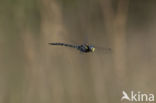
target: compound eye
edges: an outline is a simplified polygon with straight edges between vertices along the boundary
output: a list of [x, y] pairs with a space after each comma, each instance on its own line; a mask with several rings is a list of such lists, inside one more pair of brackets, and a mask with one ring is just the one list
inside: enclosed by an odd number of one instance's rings
[[95, 50], [94, 46], [92, 49], [92, 52], [96, 51]]

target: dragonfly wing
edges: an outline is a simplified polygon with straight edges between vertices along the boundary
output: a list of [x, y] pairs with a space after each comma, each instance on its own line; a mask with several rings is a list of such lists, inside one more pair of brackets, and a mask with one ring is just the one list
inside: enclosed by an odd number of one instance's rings
[[98, 51], [106, 53], [112, 53], [112, 49], [111, 48], [107, 48], [95, 46], [95, 50]]

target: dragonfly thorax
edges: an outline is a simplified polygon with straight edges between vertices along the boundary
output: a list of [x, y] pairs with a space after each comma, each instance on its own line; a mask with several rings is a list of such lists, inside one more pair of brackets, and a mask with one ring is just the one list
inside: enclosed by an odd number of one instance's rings
[[95, 51], [95, 48], [94, 47], [87, 44], [82, 44], [84, 45], [81, 45], [77, 48], [82, 52], [86, 52], [84, 53], [93, 52]]

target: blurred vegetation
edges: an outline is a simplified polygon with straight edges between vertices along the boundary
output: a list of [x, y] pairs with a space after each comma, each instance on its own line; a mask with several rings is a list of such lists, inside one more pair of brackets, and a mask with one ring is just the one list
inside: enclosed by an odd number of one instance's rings
[[[78, 103], [121, 103], [120, 99], [122, 95], [122, 90], [129, 91], [133, 90], [136, 91], [140, 91], [146, 93], [156, 93], [155, 71], [156, 63], [156, 48], [154, 45], [156, 42], [156, 18], [155, 9], [156, 0], [0, 0], [0, 48], [1, 46], [0, 55], [0, 103]], [[62, 42], [74, 44], [89, 43], [101, 47], [110, 47], [113, 51], [110, 53], [106, 53], [102, 50], [96, 49], [95, 53], [83, 54], [71, 48], [53, 47], [48, 45], [49, 42]]]

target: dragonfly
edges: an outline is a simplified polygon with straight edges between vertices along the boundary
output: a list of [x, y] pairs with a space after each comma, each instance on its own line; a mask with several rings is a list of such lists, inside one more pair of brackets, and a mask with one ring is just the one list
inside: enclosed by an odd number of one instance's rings
[[93, 46], [94, 45], [84, 44], [76, 45], [64, 43], [57, 43], [53, 42], [55, 43], [47, 43], [54, 46], [61, 46], [73, 48], [78, 50], [83, 53], [91, 53], [95, 52], [95, 48], [101, 49], [105, 51], [110, 52], [111, 50], [111, 48], [101, 48]]
[[74, 48], [80, 51], [80, 52], [87, 53], [94, 52], [95, 51], [95, 47], [91, 45], [87, 44], [75, 45], [63, 43], [49, 43], [47, 44], [58, 46], [62, 46]]
[[[89, 45], [91, 44], [87, 42], [89, 41], [88, 38], [89, 37], [86, 33], [85, 35], [82, 36], [84, 36], [84, 40], [82, 40], [86, 43], [76, 45], [74, 44], [70, 44], [66, 43], [56, 42], [48, 43], [49, 45], [56, 46], [61, 46], [73, 48], [83, 53], [92, 53], [96, 51], [100, 51], [99, 50], [103, 52], [104, 51], [106, 53], [111, 53], [112, 51], [112, 49], [110, 48], [106, 48], [100, 47], [93, 45], [95, 46], [91, 45]], [[72, 43], [74, 42], [71, 40], [69, 40], [73, 42]]]

